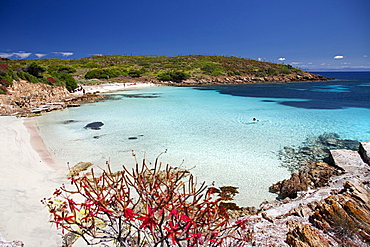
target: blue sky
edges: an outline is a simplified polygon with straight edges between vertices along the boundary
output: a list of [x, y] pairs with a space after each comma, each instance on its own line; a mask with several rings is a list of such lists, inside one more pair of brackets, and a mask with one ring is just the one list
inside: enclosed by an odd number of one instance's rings
[[104, 1], [88, 0], [63, 1], [59, 0], [0, 0], [1, 29], [0, 34], [0, 56], [12, 59], [50, 58], [78, 58], [100, 54], [164, 55], [169, 56], [193, 54], [228, 55], [288, 64], [307, 70], [323, 70], [334, 69], [351, 70], [355, 69], [370, 70], [370, 0], [205, 0], [108, 0]]

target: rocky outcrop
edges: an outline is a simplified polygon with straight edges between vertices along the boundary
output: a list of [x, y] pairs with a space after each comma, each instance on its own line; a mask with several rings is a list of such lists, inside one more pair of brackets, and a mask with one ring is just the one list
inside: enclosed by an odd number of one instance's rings
[[[250, 221], [249, 229], [251, 242], [249, 246], [288, 246], [299, 247], [344, 246], [362, 247], [370, 246], [370, 166], [356, 161], [353, 166], [346, 164], [352, 169], [344, 169], [337, 159], [332, 159], [337, 163], [329, 165], [323, 162], [314, 162], [306, 172], [292, 175], [291, 179], [278, 183], [275, 189], [292, 188], [297, 197], [293, 199], [287, 199], [261, 203], [255, 215], [244, 216]], [[348, 162], [352, 156], [353, 151], [343, 154], [351, 154], [342, 160]], [[360, 149], [366, 149], [369, 143], [360, 143]], [[298, 191], [295, 186], [304, 188], [308, 186], [306, 191]], [[359, 169], [352, 167], [360, 164]]]
[[310, 222], [315, 226], [331, 235], [337, 242], [346, 243], [346, 246], [357, 246], [360, 244], [365, 244], [370, 245], [370, 197], [369, 188], [365, 188], [363, 184], [359, 183], [356, 185], [350, 182], [346, 182], [343, 189], [339, 194], [330, 196], [324, 200], [318, 202], [314, 209], [314, 213], [310, 218]]
[[289, 179], [286, 179], [277, 183], [269, 187], [270, 192], [279, 194], [278, 195], [278, 199], [284, 199], [287, 197], [292, 198], [292, 199], [297, 197], [297, 192], [300, 191], [305, 191], [307, 190], [309, 186], [309, 182], [306, 177], [304, 173], [300, 172], [299, 174], [295, 173], [293, 173]]
[[316, 161], [307, 166], [305, 170], [298, 173], [293, 173], [290, 178], [279, 182], [269, 187], [270, 192], [278, 194], [278, 199], [284, 199], [288, 197], [292, 199], [296, 198], [299, 191], [306, 191], [310, 188], [316, 188], [326, 186], [328, 182], [331, 177], [339, 174], [339, 172], [332, 166], [324, 162]]
[[274, 76], [267, 76], [261, 77], [253, 75], [231, 76], [210, 76], [204, 75], [197, 77], [192, 77], [186, 80], [179, 82], [174, 82], [170, 81], [168, 82], [150, 81], [154, 83], [159, 83], [167, 85], [182, 86], [206, 85], [219, 84], [246, 84], [266, 82], [283, 82], [306, 81], [330, 80], [331, 79], [326, 79], [319, 75], [312, 74], [307, 72], [302, 73], [282, 74]]
[[72, 107], [79, 106], [80, 103], [91, 102], [104, 98], [104, 95], [90, 94], [81, 95], [77, 96], [70, 93], [63, 86], [52, 86], [42, 83], [32, 83], [22, 80], [20, 81], [14, 81], [12, 86], [7, 90], [8, 94], [4, 95], [0, 95], [0, 115], [23, 115], [38, 114], [43, 112], [61, 109], [68, 107]]
[[359, 153], [361, 156], [364, 162], [366, 162], [369, 166], [370, 164], [370, 143], [368, 142], [361, 142], [360, 145], [359, 149]]
[[323, 247], [333, 246], [319, 231], [319, 230], [314, 227], [310, 225], [304, 224], [300, 225], [299, 225], [295, 228], [289, 231], [286, 241], [289, 246], [304, 247], [308, 247], [312, 246]]

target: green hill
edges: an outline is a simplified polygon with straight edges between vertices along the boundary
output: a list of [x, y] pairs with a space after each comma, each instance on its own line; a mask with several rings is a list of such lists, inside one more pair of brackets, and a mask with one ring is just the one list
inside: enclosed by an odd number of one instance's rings
[[[3, 60], [0, 69], [0, 79], [9, 83], [10, 75], [14, 80], [17, 77], [33, 82], [39, 81], [50, 84], [64, 85], [71, 91], [76, 85], [70, 78], [76, 79], [80, 84], [87, 80], [94, 79], [125, 82], [134, 80], [141, 81], [150, 81], [159, 83], [164, 82], [172, 82], [181, 85], [187, 84], [208, 83], [246, 83], [250, 81], [284, 81], [307, 80], [316, 80], [321, 78], [288, 65], [264, 62], [243, 58], [231, 56], [187, 55], [183, 55], [171, 57], [161, 56], [143, 56], [121, 55], [105, 55], [74, 59], [43, 59], [21, 60]], [[4, 87], [6, 82], [2, 82]]]

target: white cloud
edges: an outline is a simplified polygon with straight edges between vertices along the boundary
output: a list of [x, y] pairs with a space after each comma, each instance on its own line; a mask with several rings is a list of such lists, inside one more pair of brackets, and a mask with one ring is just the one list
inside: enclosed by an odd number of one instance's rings
[[32, 53], [28, 53], [21, 51], [20, 52], [14, 53], [13, 54], [18, 57], [22, 59], [29, 57]]
[[347, 65], [352, 63], [345, 62], [341, 64]]
[[366, 58], [369, 56], [365, 55], [362, 57]]
[[25, 52], [23, 51], [18, 51], [20, 52], [6, 53], [0, 53], [0, 57], [7, 58], [15, 56], [16, 57], [22, 59], [29, 57], [32, 53]]
[[277, 59], [280, 61], [285, 61], [287, 59], [285, 57], [281, 57]]
[[0, 57], [4, 58], [8, 58], [14, 55], [13, 53], [6, 53], [0, 52]]
[[61, 55], [65, 57], [71, 56], [75, 53], [71, 52], [52, 52], [57, 55]]
[[35, 55], [39, 58], [46, 56], [47, 54], [36, 53]]
[[321, 63], [320, 65], [327, 65], [325, 63]]
[[296, 65], [303, 64], [301, 62], [292, 62], [291, 65]]
[[334, 59], [343, 59], [345, 57], [342, 55], [338, 55], [334, 56]]
[[257, 61], [262, 61], [262, 58], [257, 58]]

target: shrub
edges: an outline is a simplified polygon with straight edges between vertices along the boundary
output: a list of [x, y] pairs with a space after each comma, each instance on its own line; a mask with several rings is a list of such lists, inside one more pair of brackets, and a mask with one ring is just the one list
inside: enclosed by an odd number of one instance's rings
[[290, 70], [295, 69], [290, 65], [283, 65], [282, 69], [280, 69], [280, 73], [287, 74], [292, 74], [292, 71]]
[[1, 85], [0, 86], [0, 94], [6, 94], [7, 90], [6, 87], [5, 87]]
[[17, 74], [17, 76], [24, 80], [34, 83], [38, 83], [39, 81], [40, 80], [36, 77], [26, 72], [21, 70], [22, 71], [18, 71]]
[[85, 78], [88, 79], [94, 79], [92, 78], [101, 79], [107, 79], [125, 75], [128, 75], [126, 70], [112, 69], [92, 69], [85, 74]]
[[153, 169], [149, 168], [144, 160], [141, 166], [137, 163], [131, 173], [126, 168], [113, 174], [109, 167], [98, 176], [92, 168], [90, 175], [81, 173], [72, 175], [69, 179], [74, 189], [68, 189], [64, 186], [54, 192], [53, 196], [42, 201], [49, 209], [51, 216], [51, 220], [57, 227], [83, 238], [88, 245], [113, 242], [118, 246], [243, 246], [248, 239], [245, 232], [246, 220], [240, 220], [232, 223], [226, 211], [220, 205], [221, 200], [214, 196], [215, 191], [212, 187], [208, 189], [203, 182], [199, 187], [193, 177], [188, 171], [166, 166], [163, 171], [157, 159]]
[[58, 72], [58, 73], [62, 73], [71, 74], [76, 72], [76, 69], [70, 66], [66, 66], [58, 64], [52, 64], [54, 65], [50, 65], [47, 70], [48, 70], [49, 73]]
[[190, 78], [190, 75], [184, 72], [180, 71], [165, 71], [167, 72], [163, 72], [157, 75], [157, 79], [163, 81], [169, 81], [180, 82], [189, 78]]
[[238, 71], [228, 71], [227, 74], [229, 76], [239, 76], [243, 74]]
[[278, 70], [270, 67], [270, 68], [267, 69], [267, 73], [268, 75], [272, 75], [273, 76], [278, 74], [280, 72]]
[[141, 77], [141, 75], [145, 72], [142, 70], [129, 70], [128, 72], [128, 76], [136, 78], [134, 77]]
[[206, 74], [208, 75], [217, 76], [223, 74], [223, 68], [217, 64], [212, 62], [203, 62], [201, 66], [201, 70]]
[[[53, 73], [52, 75], [60, 81], [65, 86], [67, 90], [71, 92], [78, 87], [76, 80], [70, 75], [69, 74], [61, 73]], [[54, 81], [56, 80], [53, 77]]]
[[27, 65], [27, 67], [23, 70], [26, 72], [36, 77], [40, 77], [40, 73], [42, 73], [46, 71], [46, 69], [40, 66], [35, 62], [31, 62], [31, 63]]
[[0, 63], [0, 84], [1, 84], [5, 87], [12, 85], [13, 80], [18, 80], [18, 78], [12, 69], [9, 68], [6, 64], [2, 63]]

